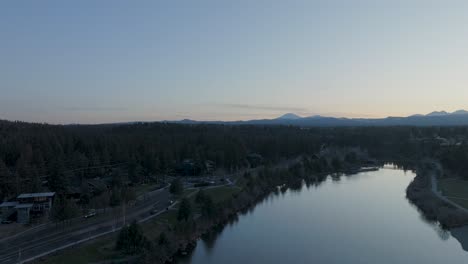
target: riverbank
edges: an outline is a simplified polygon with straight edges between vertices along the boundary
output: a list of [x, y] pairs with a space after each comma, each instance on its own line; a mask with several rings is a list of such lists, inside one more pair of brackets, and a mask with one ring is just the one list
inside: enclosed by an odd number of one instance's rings
[[[179, 256], [183, 256], [190, 253], [196, 246], [198, 240], [202, 237], [209, 236], [222, 230], [224, 226], [236, 220], [239, 214], [248, 211], [262, 201], [272, 193], [279, 192], [283, 192], [289, 188], [293, 189], [302, 186], [302, 181], [319, 183], [325, 180], [327, 176], [333, 174], [350, 175], [362, 172], [377, 171], [379, 167], [367, 167], [351, 166], [347, 168], [342, 168], [338, 171], [332, 171], [325, 173], [308, 174], [304, 171], [299, 175], [288, 177], [286, 175], [292, 172], [298, 173], [297, 168], [291, 168], [271, 171], [266, 174], [260, 173], [257, 177], [247, 176], [247, 181], [243, 189], [238, 193], [227, 200], [220, 206], [222, 212], [214, 219], [198, 218], [195, 224], [198, 227], [184, 240], [180, 240], [177, 247], [173, 249], [172, 254], [168, 254], [161, 259], [162, 255], [157, 257], [163, 262], [171, 262]], [[147, 258], [147, 263], [154, 263], [155, 256], [150, 254]], [[271, 175], [270, 179], [265, 178], [266, 175]]]
[[[357, 164], [342, 166], [339, 171], [335, 170], [330, 170], [318, 172], [307, 169], [302, 161], [285, 167], [277, 168], [273, 167], [261, 169], [255, 172], [243, 174], [234, 185], [220, 188], [211, 188], [205, 189], [205, 193], [211, 196], [215, 204], [215, 213], [209, 217], [202, 215], [201, 206], [194, 201], [195, 195], [187, 195], [193, 206], [193, 214], [189, 221], [178, 221], [176, 208], [165, 212], [154, 220], [141, 224], [143, 233], [153, 246], [138, 256], [126, 256], [114, 249], [116, 233], [102, 241], [98, 240], [82, 246], [69, 249], [41, 260], [40, 263], [61, 263], [65, 260], [71, 263], [107, 262], [148, 263], [164, 263], [173, 261], [175, 256], [188, 253], [196, 244], [200, 237], [206, 236], [223, 229], [225, 225], [237, 219], [239, 212], [246, 212], [255, 206], [271, 193], [285, 191], [289, 188], [293, 189], [300, 188], [303, 180], [308, 184], [319, 185], [328, 178], [328, 174], [335, 178], [337, 175], [349, 175], [362, 171], [377, 170], [378, 168], [366, 168]], [[161, 243], [160, 238], [163, 233], [165, 237], [165, 242]], [[284, 186], [282, 189], [277, 186]]]
[[457, 238], [450, 236], [451, 231], [443, 230], [438, 223], [426, 221], [418, 210], [405, 198], [405, 191], [415, 176], [414, 171], [405, 171], [389, 165], [377, 171], [359, 173], [351, 176], [343, 175], [339, 176], [331, 175], [324, 181], [318, 184], [303, 182], [301, 187], [270, 195], [247, 213], [238, 215], [232, 223], [209, 236], [205, 236], [198, 240], [195, 248], [191, 253], [177, 259], [177, 264], [259, 263], [282, 264], [286, 260], [291, 263], [371, 263], [378, 262], [383, 264], [406, 263], [417, 263], [438, 264], [442, 263], [465, 264], [468, 257], [468, 252], [463, 251]]
[[411, 182], [406, 191], [407, 197], [423, 214], [429, 221], [438, 221], [443, 228], [450, 229], [468, 225], [468, 213], [467, 213], [437, 196], [433, 189], [433, 183], [432, 182], [438, 172], [437, 168], [432, 165], [427, 164], [419, 167], [416, 172], [416, 176], [412, 182]]

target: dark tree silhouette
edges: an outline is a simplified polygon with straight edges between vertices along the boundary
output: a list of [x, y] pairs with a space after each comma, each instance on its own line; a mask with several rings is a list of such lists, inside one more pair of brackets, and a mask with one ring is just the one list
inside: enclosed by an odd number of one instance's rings
[[116, 244], [116, 249], [125, 253], [125, 254], [132, 255], [138, 254], [142, 252], [146, 249], [150, 247], [150, 243], [143, 233], [140, 226], [134, 221], [128, 226], [124, 226], [121, 230], [118, 237]]
[[179, 210], [178, 211], [177, 220], [180, 221], [188, 221], [192, 216], [192, 207], [189, 199], [185, 198], [183, 198], [180, 204]]

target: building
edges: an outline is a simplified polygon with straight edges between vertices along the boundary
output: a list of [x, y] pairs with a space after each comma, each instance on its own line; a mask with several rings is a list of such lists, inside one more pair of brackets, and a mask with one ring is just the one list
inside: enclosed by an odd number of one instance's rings
[[207, 174], [213, 174], [214, 170], [215, 172], [216, 165], [215, 167], [215, 162], [210, 160], [206, 160], [205, 163], [205, 170]]
[[22, 194], [17, 197], [17, 201], [21, 204], [33, 204], [32, 211], [35, 213], [42, 213], [51, 209], [54, 197], [55, 197], [55, 192], [48, 192], [44, 193], [28, 193]]
[[31, 208], [33, 208], [33, 204], [29, 203], [25, 204], [19, 204], [15, 206], [15, 208], [17, 212], [17, 222], [23, 224], [28, 224], [30, 221], [31, 212]]
[[16, 214], [16, 218], [18, 223], [26, 224], [30, 222], [31, 216], [39, 216], [44, 214], [48, 212], [52, 208], [53, 200], [55, 196], [55, 192], [46, 192], [42, 193], [27, 193], [21, 194], [17, 197], [15, 201], [4, 202], [0, 204], [0, 220], [11, 220], [15, 218], [15, 212]]
[[6, 220], [10, 220], [9, 219], [16, 211], [15, 207], [18, 205], [18, 202], [14, 201], [12, 202], [4, 202], [0, 204], [0, 221]]
[[94, 178], [96, 179], [92, 179], [88, 180], [87, 185], [88, 183], [88, 187], [91, 193], [95, 194], [99, 194], [107, 190], [108, 190], [109, 186], [107, 185], [105, 181], [99, 178]]
[[42, 215], [50, 210], [52, 207], [53, 200], [55, 196], [55, 192], [47, 192], [43, 193], [25, 193], [18, 196], [17, 199], [18, 204], [15, 207], [17, 214], [17, 219], [18, 223], [22, 223], [24, 224], [29, 222], [31, 215], [37, 216]]

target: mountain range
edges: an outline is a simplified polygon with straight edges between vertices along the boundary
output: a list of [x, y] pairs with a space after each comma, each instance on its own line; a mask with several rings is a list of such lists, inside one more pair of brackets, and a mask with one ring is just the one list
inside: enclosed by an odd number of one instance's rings
[[262, 119], [243, 121], [198, 121], [186, 119], [178, 121], [165, 121], [165, 122], [189, 124], [215, 124], [238, 125], [290, 125], [304, 127], [322, 127], [345, 126], [453, 126], [468, 125], [468, 111], [464, 110], [459, 110], [451, 113], [444, 111], [435, 111], [425, 115], [418, 114], [405, 117], [368, 118], [345, 118], [329, 117], [317, 115], [314, 116], [302, 117], [293, 113], [288, 113], [273, 119]]

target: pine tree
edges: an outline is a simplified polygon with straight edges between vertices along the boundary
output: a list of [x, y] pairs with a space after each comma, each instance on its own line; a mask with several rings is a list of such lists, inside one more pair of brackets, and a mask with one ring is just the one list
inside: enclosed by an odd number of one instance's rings
[[174, 194], [175, 195], [180, 195], [183, 191], [183, 186], [180, 180], [178, 179], [176, 179], [172, 181], [170, 187], [170, 193]]
[[1, 202], [4, 198], [8, 198], [12, 193], [11, 184], [11, 173], [2, 159], [0, 159], [0, 200]]
[[78, 216], [79, 212], [79, 209], [77, 205], [73, 202], [65, 198], [64, 196], [60, 195], [55, 200], [52, 207], [50, 214], [52, 221], [57, 222], [62, 222], [73, 218]]
[[150, 243], [146, 237], [145, 237], [141, 228], [134, 220], [131, 225], [123, 227], [120, 232], [116, 244], [116, 250], [122, 251], [126, 254], [131, 255], [139, 254], [150, 247]]
[[208, 218], [210, 218], [214, 216], [216, 208], [215, 209], [215, 205], [211, 197], [207, 195], [203, 202], [201, 207], [201, 211], [202, 215]]
[[192, 214], [192, 209], [190, 201], [186, 198], [183, 198], [181, 202], [180, 207], [178, 211], [177, 220], [180, 221], [187, 221], [191, 218]]

